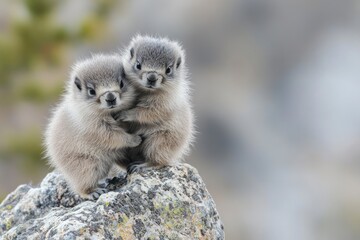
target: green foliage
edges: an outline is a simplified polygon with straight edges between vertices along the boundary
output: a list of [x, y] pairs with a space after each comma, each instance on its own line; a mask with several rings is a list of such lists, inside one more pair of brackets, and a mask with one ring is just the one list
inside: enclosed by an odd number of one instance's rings
[[[54, 15], [63, 1], [59, 0], [21, 0], [14, 3], [25, 10], [27, 14], [13, 15], [4, 22], [5, 26], [0, 29], [0, 106], [5, 108], [17, 111], [18, 105], [27, 102], [26, 106], [35, 109], [41, 109], [58, 99], [63, 90], [64, 80], [68, 75], [64, 72], [60, 75], [53, 75], [69, 68], [68, 56], [74, 57], [70, 55], [79, 44], [90, 43], [94, 40], [98, 42], [109, 37], [107, 29], [108, 17], [114, 9], [115, 0], [98, 0], [91, 3], [93, 7], [80, 22], [74, 24], [75, 27], [70, 29], [58, 22]], [[0, 160], [17, 159], [24, 171], [29, 172], [36, 172], [44, 163], [42, 158], [41, 135], [40, 124], [35, 126], [29, 124], [24, 131], [20, 132], [16, 129], [8, 136], [1, 135], [0, 154]], [[4, 127], [14, 128], [14, 125]], [[46, 116], [39, 116], [40, 120]]]
[[53, 65], [61, 64], [64, 51], [79, 41], [95, 40], [106, 37], [106, 33], [107, 17], [110, 13], [116, 1], [112, 0], [102, 0], [96, 1], [95, 7], [81, 23], [79, 28], [74, 31], [70, 31], [56, 22], [52, 17], [57, 6], [62, 2], [59, 0], [24, 0], [23, 2], [30, 16], [28, 20], [15, 20], [11, 23], [10, 30], [4, 34], [0, 35], [0, 86], [11, 87], [12, 76], [16, 71], [23, 70], [29, 71], [38, 62]]
[[100, 18], [105, 18], [110, 14], [111, 10], [113, 7], [116, 1], [114, 0], [98, 0], [97, 4], [95, 8], [95, 14]]
[[42, 101], [46, 100], [46, 95], [42, 87], [36, 84], [31, 83], [23, 86], [22, 87], [19, 93], [19, 98], [22, 99], [26, 100], [42, 102]]
[[71, 37], [69, 33], [64, 27], [60, 26], [50, 18], [39, 18], [51, 12], [56, 5], [55, 1], [37, 0], [26, 0], [25, 2], [31, 16], [27, 21], [21, 20], [17, 20], [11, 23], [11, 27], [8, 33], [0, 35], [0, 85], [11, 88], [12, 76], [20, 70], [25, 70], [29, 71], [34, 64], [38, 62], [42, 62], [48, 64], [56, 64], [61, 62], [61, 54], [62, 46], [69, 43]]
[[39, 103], [53, 101], [59, 98], [63, 90], [63, 84], [60, 84], [52, 88], [43, 88], [45, 87], [40, 84], [35, 82], [30, 81], [22, 86], [21, 87], [17, 93], [17, 99], [22, 100]]
[[0, 37], [0, 86], [5, 86], [9, 84], [9, 79], [11, 74], [16, 68], [17, 63], [18, 59], [16, 56], [18, 55], [17, 44], [13, 41], [9, 39], [3, 38]]
[[42, 145], [41, 134], [38, 129], [32, 129], [32, 130], [14, 135], [8, 137], [7, 145], [4, 151], [5, 155], [9, 155], [28, 159], [29, 161], [24, 162], [26, 165], [26, 167], [32, 167], [37, 166], [41, 163], [42, 151]]
[[18, 43], [19, 52], [21, 53], [21, 57], [18, 62], [18, 67], [28, 67], [32, 64], [41, 61], [47, 63], [54, 63], [59, 62], [60, 53], [59, 52], [60, 48], [63, 43], [67, 42], [69, 35], [66, 30], [61, 27], [57, 26], [47, 22], [37, 21], [32, 21], [30, 22], [20, 22], [15, 25], [13, 29]]
[[45, 17], [46, 16], [56, 7], [59, 2], [59, 0], [24, 0], [27, 10], [28, 10], [32, 17], [37, 18]]
[[98, 0], [93, 12], [86, 17], [81, 24], [78, 34], [79, 38], [85, 40], [96, 40], [103, 37], [106, 33], [107, 18], [112, 10], [114, 5], [117, 2], [114, 0]]
[[95, 17], [91, 16], [89, 16], [83, 21], [80, 27], [79, 34], [80, 39], [88, 39], [88, 40], [92, 39], [96, 39], [97, 37], [103, 35], [100, 33], [104, 31], [104, 27], [101, 21], [98, 21]]

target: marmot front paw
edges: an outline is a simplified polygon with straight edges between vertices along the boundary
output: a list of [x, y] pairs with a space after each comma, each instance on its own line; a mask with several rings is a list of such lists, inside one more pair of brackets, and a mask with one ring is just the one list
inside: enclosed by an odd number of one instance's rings
[[122, 111], [116, 115], [115, 114], [114, 119], [118, 121], [120, 120], [126, 122], [134, 121], [135, 119], [135, 113], [134, 111], [130, 109], [131, 110]]
[[133, 135], [132, 139], [129, 141], [129, 147], [135, 147], [140, 145], [142, 141], [142, 138], [141, 137], [137, 135]]

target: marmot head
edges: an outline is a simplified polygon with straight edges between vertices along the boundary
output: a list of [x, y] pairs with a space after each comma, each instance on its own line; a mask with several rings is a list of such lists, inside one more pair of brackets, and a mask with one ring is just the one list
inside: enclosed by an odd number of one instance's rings
[[124, 68], [126, 76], [132, 84], [142, 89], [150, 91], [155, 91], [158, 89], [166, 89], [170, 87], [178, 85], [184, 73], [184, 61], [185, 55], [183, 50], [177, 42], [171, 41], [165, 38], [157, 38], [146, 36], [136, 36], [132, 40], [123, 57]]
[[123, 78], [123, 69], [120, 56], [114, 55], [102, 55], [94, 55], [90, 58], [75, 64], [70, 80], [69, 87], [75, 99], [75, 101], [80, 102], [100, 111], [114, 110], [118, 109], [123, 102], [127, 100], [126, 91], [126, 87]]

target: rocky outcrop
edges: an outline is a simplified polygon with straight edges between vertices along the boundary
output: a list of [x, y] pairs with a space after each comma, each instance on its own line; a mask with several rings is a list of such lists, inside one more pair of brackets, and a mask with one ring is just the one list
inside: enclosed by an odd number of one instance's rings
[[206, 188], [196, 169], [187, 164], [181, 164], [173, 167], [154, 168], [144, 169], [127, 177], [123, 176], [113, 180], [107, 186], [109, 192], [103, 194], [95, 201], [85, 200], [70, 192], [67, 184], [60, 173], [49, 173], [38, 187], [34, 187], [27, 185], [21, 185], [0, 204], [0, 239], [74, 239], [78, 237], [86, 239], [218, 239], [224, 239], [224, 230], [213, 200]]

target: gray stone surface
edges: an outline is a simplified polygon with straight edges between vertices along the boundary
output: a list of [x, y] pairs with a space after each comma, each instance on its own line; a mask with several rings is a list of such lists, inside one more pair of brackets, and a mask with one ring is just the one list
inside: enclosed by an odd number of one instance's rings
[[97, 201], [84, 200], [69, 191], [67, 184], [59, 173], [49, 173], [38, 187], [34, 187], [27, 185], [21, 185], [0, 204], [0, 239], [224, 239], [224, 229], [213, 201], [196, 169], [187, 164], [181, 164], [177, 166], [169, 167], [145, 169], [138, 173], [134, 173], [127, 178], [119, 178], [106, 186], [110, 191], [101, 195]]

